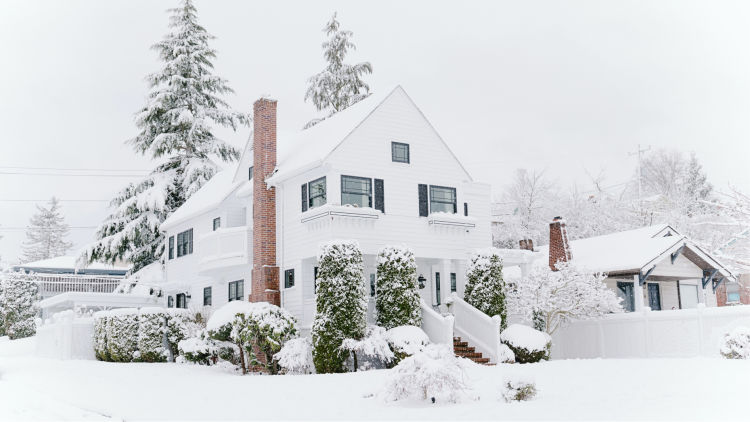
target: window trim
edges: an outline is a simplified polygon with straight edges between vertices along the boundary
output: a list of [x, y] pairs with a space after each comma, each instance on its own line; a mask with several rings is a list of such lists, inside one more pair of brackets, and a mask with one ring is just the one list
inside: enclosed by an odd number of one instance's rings
[[450, 288], [451, 292], [457, 292], [457, 274], [453, 272], [451, 272], [450, 275]]
[[174, 255], [175, 237], [174, 235], [169, 237], [168, 242], [168, 259], [174, 259]]
[[295, 285], [294, 272], [294, 268], [292, 268], [284, 271], [284, 288], [286, 289], [293, 288]]
[[[363, 193], [357, 192], [345, 192], [345, 185], [344, 180], [345, 178], [361, 180], [368, 181], [369, 191], [368, 197], [369, 199], [367, 208], [373, 208], [373, 182], [371, 178], [365, 177], [345, 175], [341, 174], [341, 206], [346, 205], [344, 199], [344, 194], [355, 195], [364, 195]], [[350, 205], [354, 204], [347, 204]]]
[[[239, 279], [241, 280], [236, 280], [228, 282], [228, 297], [229, 295], [228, 301], [230, 302], [232, 301], [243, 300], [244, 292], [244, 279]], [[231, 294], [234, 286], [234, 296]]]
[[[410, 164], [410, 145], [407, 143], [392, 141], [391, 144], [392, 162], [399, 163]], [[397, 147], [405, 147], [406, 155], [404, 162], [401, 158], [396, 156]]]
[[[446, 204], [452, 204], [453, 208], [452, 214], [457, 214], [457, 188], [453, 187], [434, 185], [429, 185], [429, 190], [428, 194], [429, 204], [430, 213], [437, 212], [433, 210], [433, 203]], [[448, 202], [440, 200], [433, 200], [433, 189], [444, 189], [451, 190], [453, 194], [453, 202]]]
[[220, 228], [221, 228], [221, 217], [217, 217], [213, 219], [213, 231], [215, 231]]
[[203, 306], [212, 306], [212, 288], [213, 287], [209, 286], [208, 287], [204, 287], [203, 292]]
[[177, 234], [177, 258], [188, 255], [193, 253], [193, 229], [191, 228]]
[[[324, 176], [313, 180], [307, 183], [307, 196], [308, 210], [317, 207], [327, 204], [327, 181], [326, 176]], [[321, 194], [313, 195], [312, 184], [322, 181], [323, 185], [323, 193]], [[317, 205], [313, 205], [313, 200], [322, 196], [323, 198], [323, 202]]]
[[[184, 293], [179, 293], [175, 295], [175, 308], [182, 309], [186, 309], [187, 307], [187, 295]], [[182, 305], [184, 306], [180, 306], [181, 302], [181, 298], [182, 300]]]

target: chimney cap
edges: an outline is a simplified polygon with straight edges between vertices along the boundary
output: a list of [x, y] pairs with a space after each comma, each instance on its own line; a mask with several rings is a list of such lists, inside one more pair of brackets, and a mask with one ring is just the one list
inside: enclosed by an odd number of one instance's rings
[[255, 104], [262, 102], [267, 102], [276, 103], [277, 101], [278, 100], [274, 99], [267, 95], [262, 95], [261, 97], [257, 99], [254, 103]]
[[555, 216], [553, 219], [553, 221], [560, 221], [564, 219], [560, 216]]

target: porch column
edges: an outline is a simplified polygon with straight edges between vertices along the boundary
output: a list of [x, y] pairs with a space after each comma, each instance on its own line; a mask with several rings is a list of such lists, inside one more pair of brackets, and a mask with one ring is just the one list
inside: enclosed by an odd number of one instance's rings
[[637, 274], [633, 276], [634, 283], [633, 287], [634, 303], [634, 311], [639, 312], [643, 311], [644, 305], [644, 298], [643, 289], [639, 281], [639, 275]]

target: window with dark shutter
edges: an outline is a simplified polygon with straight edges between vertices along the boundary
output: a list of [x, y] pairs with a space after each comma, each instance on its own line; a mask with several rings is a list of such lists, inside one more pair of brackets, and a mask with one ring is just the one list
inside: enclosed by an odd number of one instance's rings
[[203, 305], [206, 306], [211, 306], [212, 304], [212, 287], [205, 287], [203, 290]]
[[193, 229], [188, 230], [177, 234], [177, 258], [188, 254], [193, 254]]
[[342, 194], [341, 201], [341, 205], [351, 205], [362, 208], [372, 207], [372, 180], [368, 178], [341, 175], [341, 190]]
[[455, 273], [450, 273], [450, 284], [451, 292], [456, 292], [457, 290], [457, 274]]
[[249, 180], [253, 179], [253, 170], [254, 172], [253, 166], [250, 166], [248, 170], [248, 180]]
[[456, 190], [455, 188], [430, 185], [430, 210], [432, 213], [441, 212], [456, 214], [457, 213]]
[[468, 216], [468, 203], [465, 202], [464, 205], [464, 216]]
[[168, 308], [173, 308], [174, 306], [174, 297], [172, 296], [168, 296], [168, 300], [167, 302]]
[[169, 244], [168, 248], [169, 250], [168, 255], [169, 259], [173, 259], [174, 257], [174, 240], [175, 242], [174, 236], [170, 236], [169, 239]]
[[220, 217], [218, 217], [213, 219], [213, 231], [215, 231], [221, 227], [221, 221]]
[[307, 185], [306, 183], [301, 185], [301, 208], [302, 212], [304, 212], [308, 210]]
[[419, 212], [419, 216], [427, 217], [429, 213], [428, 204], [428, 190], [426, 184], [419, 184], [418, 187]]
[[308, 183], [308, 191], [309, 199], [308, 203], [310, 208], [317, 207], [326, 204], [326, 177], [322, 177]]
[[375, 209], [379, 210], [385, 214], [384, 203], [384, 181], [381, 179], [374, 179], [375, 199]]
[[284, 278], [284, 287], [286, 288], [290, 288], [294, 286], [294, 269], [290, 269], [285, 271]]
[[239, 300], [243, 300], [244, 290], [244, 280], [233, 281], [228, 283], [228, 290], [229, 296], [228, 300], [231, 301]]

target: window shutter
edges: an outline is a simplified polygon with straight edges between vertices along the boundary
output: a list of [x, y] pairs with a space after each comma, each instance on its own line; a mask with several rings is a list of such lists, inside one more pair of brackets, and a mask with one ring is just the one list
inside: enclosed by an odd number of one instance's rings
[[193, 231], [191, 228], [189, 231], [189, 252], [187, 253], [192, 254], [193, 252]]
[[468, 203], [465, 202], [463, 205], [464, 205], [464, 216], [468, 216]]
[[429, 213], [428, 204], [428, 192], [426, 184], [419, 184], [418, 187], [419, 209], [419, 216], [427, 217]]
[[385, 213], [384, 204], [384, 181], [381, 179], [374, 179], [375, 209]]
[[301, 187], [301, 206], [302, 212], [304, 212], [308, 210], [308, 199], [307, 188], [307, 184], [302, 184]]

